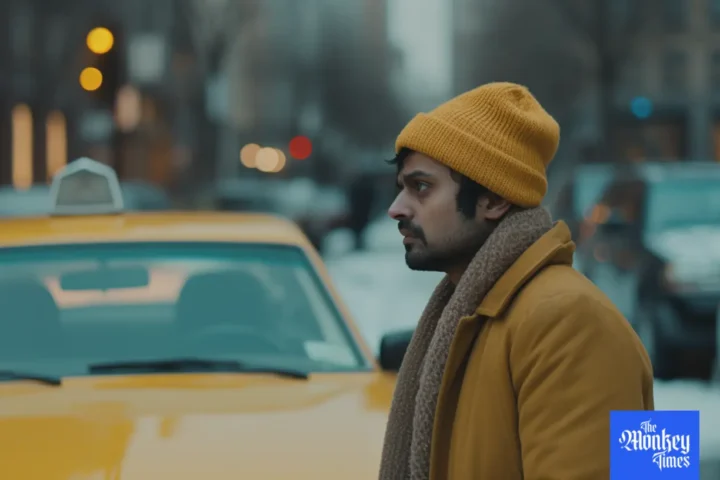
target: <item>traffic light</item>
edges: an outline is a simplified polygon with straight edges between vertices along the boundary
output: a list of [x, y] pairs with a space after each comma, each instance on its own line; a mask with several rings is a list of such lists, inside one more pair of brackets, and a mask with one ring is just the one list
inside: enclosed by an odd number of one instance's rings
[[79, 76], [79, 81], [81, 88], [86, 91], [98, 102], [104, 107], [113, 108], [118, 90], [123, 85], [124, 75], [124, 68], [123, 57], [121, 49], [122, 43], [119, 38], [120, 34], [119, 28], [101, 25], [90, 29], [86, 36], [87, 61]]

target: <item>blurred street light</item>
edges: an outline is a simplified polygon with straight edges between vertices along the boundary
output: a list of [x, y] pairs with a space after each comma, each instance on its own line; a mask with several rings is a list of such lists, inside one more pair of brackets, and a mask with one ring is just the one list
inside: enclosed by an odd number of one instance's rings
[[85, 67], [81, 72], [79, 77], [79, 81], [81, 86], [84, 90], [92, 92], [98, 90], [101, 86], [103, 82], [103, 76], [102, 72], [98, 69], [94, 67]]
[[257, 153], [255, 160], [256, 165], [257, 169], [263, 172], [268, 173], [274, 173], [277, 167], [280, 162], [280, 157], [277, 150], [273, 148], [269, 147], [265, 147], [260, 149]]
[[46, 119], [46, 143], [47, 147], [46, 152], [47, 180], [50, 181], [58, 171], [65, 167], [67, 163], [67, 128], [65, 115], [60, 111], [55, 110], [49, 113]]
[[292, 157], [298, 160], [302, 160], [306, 159], [311, 155], [312, 151], [312, 142], [308, 137], [304, 136], [296, 136], [290, 141], [289, 148], [289, 152]]
[[33, 177], [33, 114], [29, 106], [24, 104], [21, 104], [14, 107], [12, 111], [12, 178], [13, 186], [18, 189], [27, 189], [32, 185]]
[[243, 165], [248, 168], [256, 168], [256, 159], [257, 155], [261, 148], [258, 144], [251, 143], [244, 146], [240, 151], [240, 160]]
[[86, 38], [87, 47], [95, 54], [104, 54], [108, 52], [113, 48], [114, 42], [114, 36], [110, 30], [104, 27], [96, 27], [89, 32]]
[[117, 125], [120, 130], [127, 133], [136, 129], [142, 118], [142, 100], [140, 92], [136, 88], [131, 85], [125, 85], [118, 91], [116, 105], [115, 120]]
[[275, 149], [276, 152], [278, 156], [278, 161], [274, 169], [273, 168], [273, 173], [277, 173], [281, 171], [285, 168], [287, 161], [285, 153], [279, 149]]

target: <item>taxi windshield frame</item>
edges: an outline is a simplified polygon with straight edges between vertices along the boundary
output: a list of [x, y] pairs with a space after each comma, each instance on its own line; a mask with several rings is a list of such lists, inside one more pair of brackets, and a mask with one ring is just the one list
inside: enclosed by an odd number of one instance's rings
[[205, 257], [214, 260], [225, 258], [230, 259], [234, 256], [247, 257], [255, 249], [267, 252], [278, 251], [285, 255], [297, 254], [297, 265], [305, 269], [316, 289], [331, 312], [336, 321], [345, 341], [357, 363], [352, 372], [360, 373], [374, 370], [372, 359], [367, 356], [352, 331], [348, 322], [316, 268], [302, 248], [296, 245], [253, 242], [201, 241], [133, 241], [131, 242], [108, 242], [86, 243], [47, 244], [0, 247], [0, 267], [43, 261], [57, 262], [82, 260], [95, 257], [99, 254], [111, 252], [114, 257], [121, 258], [125, 256], [129, 259], [136, 255], [141, 258], [152, 258], [139, 252], [158, 251], [162, 250], [167, 259], [175, 257], [180, 260], [184, 254], [197, 259]]

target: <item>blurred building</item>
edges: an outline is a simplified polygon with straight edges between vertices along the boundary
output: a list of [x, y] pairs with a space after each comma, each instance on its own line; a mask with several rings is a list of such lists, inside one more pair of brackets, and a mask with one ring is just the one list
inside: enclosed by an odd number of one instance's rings
[[470, 0], [455, 0], [451, 2], [444, 0], [388, 0], [388, 13], [389, 37], [397, 59], [392, 71], [393, 87], [409, 115], [419, 111], [426, 111], [445, 101], [458, 91], [454, 81], [458, 75], [458, 70], [473, 62], [462, 61], [463, 52], [459, 52], [454, 36], [463, 36], [457, 31], [469, 28], [475, 31], [481, 25], [476, 11], [466, 11], [465, 24], [459, 24], [454, 17], [460, 16]]
[[[114, 166], [123, 179], [141, 179], [186, 190], [197, 184], [241, 174], [287, 176], [299, 174], [332, 181], [382, 163], [405, 114], [396, 100], [407, 90], [393, 91], [390, 80], [399, 58], [389, 38], [388, 1], [280, 0], [171, 0], [111, 2], [107, 0], [30, 0], [3, 3], [0, 12], [10, 41], [0, 44], [0, 109], [0, 182], [24, 186], [45, 182], [69, 160], [86, 154]], [[239, 151], [249, 142], [281, 151], [286, 165], [270, 173], [242, 166]], [[298, 138], [311, 141], [312, 154], [302, 161], [291, 158], [290, 141]], [[423, 88], [406, 97], [420, 99]]]
[[[362, 136], [363, 125], [383, 123], [383, 111], [374, 112], [379, 118], [374, 120], [358, 108], [382, 99], [368, 98], [368, 92], [382, 91], [390, 82], [392, 50], [389, 46], [387, 22], [387, 0], [365, 0], [353, 2], [339, 2], [332, 0], [309, 0], [302, 3], [292, 0], [260, 1], [256, 17], [236, 36], [226, 58], [224, 73], [229, 88], [227, 94], [229, 109], [223, 129], [222, 151], [217, 173], [220, 178], [235, 175], [283, 176], [306, 175], [321, 181], [338, 181], [367, 162], [369, 150], [374, 148], [353, 137]], [[238, 161], [238, 152], [248, 143], [279, 149], [286, 161], [280, 172], [262, 172]], [[312, 146], [312, 154], [304, 160], [294, 160], [289, 143], [299, 136], [309, 139]], [[382, 158], [375, 158], [376, 163], [382, 163]]]
[[4, 2], [2, 20], [8, 23], [9, 42], [2, 44], [1, 59], [5, 80], [0, 87], [3, 108], [0, 141], [0, 181], [22, 187], [45, 182], [70, 159], [87, 154], [116, 167], [122, 177], [145, 179], [161, 183], [169, 182], [173, 141], [174, 76], [171, 71], [173, 48], [172, 42], [180, 1], [164, 0], [149, 2], [130, 0], [123, 2], [72, 0], [53, 2], [46, 0], [29, 0], [25, 2]]
[[[510, 77], [527, 80], [536, 90], [552, 92], [553, 83], [561, 99], [564, 91], [570, 97], [568, 81], [579, 84], [576, 104], [582, 118], [607, 116], [607, 126], [602, 119], [593, 120], [590, 126], [597, 131], [607, 128], [611, 145], [606, 160], [632, 159], [701, 160], [720, 160], [720, 85], [720, 0], [665, 0], [657, 2], [638, 0], [593, 0], [580, 5], [574, 2], [557, 0], [537, 10], [521, 6], [522, 2], [491, 0], [454, 0], [454, 40], [453, 83], [455, 92], [467, 90], [488, 79], [489, 71], [500, 80]], [[576, 52], [568, 51], [566, 58], [547, 58], [535, 44], [549, 40], [537, 36], [552, 37], [557, 50], [568, 45], [578, 45]], [[611, 91], [604, 109], [591, 106], [603, 102], [600, 63], [611, 66], [612, 76], [605, 88]], [[578, 71], [560, 69], [575, 55], [584, 63]], [[571, 126], [575, 127], [586, 122], [573, 121]], [[533, 62], [533, 54], [542, 58]], [[592, 132], [582, 134], [593, 138]], [[494, 56], [483, 52], [494, 51]]]
[[452, 19], [452, 50], [453, 64], [452, 87], [454, 91], [458, 93], [472, 89], [478, 85], [478, 78], [483, 78], [483, 62], [479, 61], [481, 46], [486, 44], [486, 39], [482, 36], [487, 29], [488, 22], [496, 21], [502, 4], [501, 0], [453, 0]]
[[219, 178], [244, 174], [263, 175], [257, 169], [241, 164], [238, 154], [244, 145], [256, 144], [281, 150], [287, 161], [281, 173], [303, 166], [290, 162], [289, 142], [297, 135], [306, 135], [314, 139], [320, 128], [320, 79], [312, 74], [317, 64], [321, 21], [321, 6], [319, 0], [300, 3], [290, 0], [279, 0], [271, 2], [259, 1], [256, 15], [245, 24], [232, 41], [223, 64], [223, 75], [228, 86], [226, 93], [228, 109], [223, 119], [222, 138], [217, 174]]
[[618, 117], [615, 150], [616, 154], [639, 159], [649, 157], [671, 159], [720, 160], [720, 117], [718, 113], [720, 86], [720, 0], [666, 0], [653, 6], [653, 11], [634, 11], [635, 20], [644, 28], [659, 33], [635, 44], [624, 67], [616, 98], [618, 111], [625, 114]]

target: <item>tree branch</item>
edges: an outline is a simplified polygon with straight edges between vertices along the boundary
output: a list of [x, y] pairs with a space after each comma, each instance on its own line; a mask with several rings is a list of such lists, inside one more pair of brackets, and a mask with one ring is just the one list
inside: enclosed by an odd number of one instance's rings
[[[570, 27], [581, 40], [589, 44], [595, 49], [600, 49], [595, 35], [588, 33], [591, 30], [586, 18], [575, 9], [571, 8], [566, 0], [546, 0], [558, 15], [563, 19], [565, 24]], [[591, 0], [596, 2], [610, 1], [608, 0]]]
[[616, 63], [623, 63], [629, 58], [632, 52], [632, 48], [628, 48], [639, 35], [647, 17], [644, 12], [656, 4], [643, 0], [627, 0], [630, 7], [637, 10], [629, 14], [629, 18], [619, 19], [614, 19], [610, 0], [590, 0], [588, 3], [591, 9], [585, 16], [577, 9], [572, 8], [569, 0], [546, 0], [574, 32], [579, 37], [590, 45], [596, 52], [601, 62], [611, 57]]
[[226, 50], [234, 41], [242, 27], [246, 22], [248, 16], [252, 16], [257, 11], [257, 3], [253, 0], [212, 0], [213, 3], [203, 0], [177, 0], [180, 5], [179, 10], [190, 28], [194, 49], [198, 55], [202, 72], [210, 72], [217, 68], [217, 61], [223, 57]]

